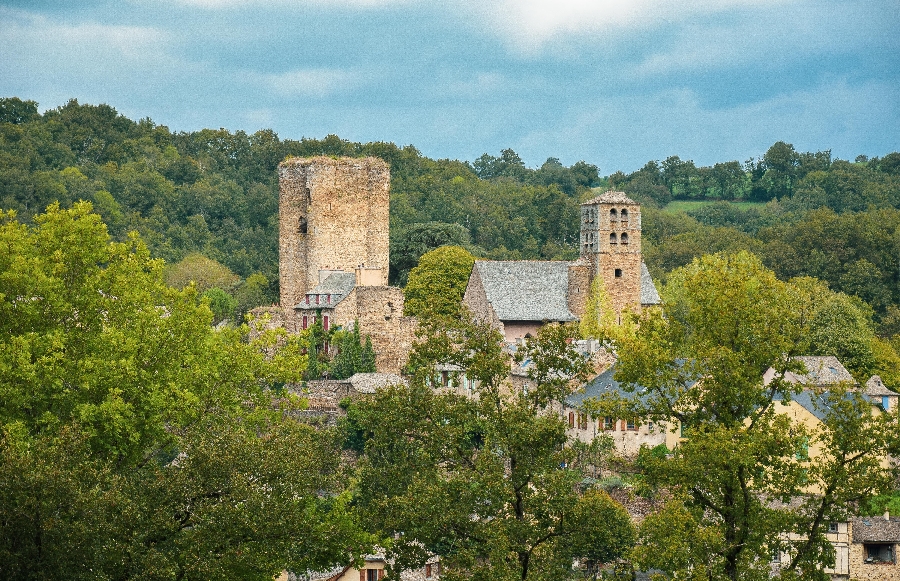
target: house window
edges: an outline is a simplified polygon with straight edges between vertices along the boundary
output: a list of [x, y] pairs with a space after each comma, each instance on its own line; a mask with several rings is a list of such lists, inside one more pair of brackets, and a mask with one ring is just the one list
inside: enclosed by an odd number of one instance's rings
[[772, 551], [772, 555], [771, 559], [772, 563], [780, 563], [781, 561], [781, 553], [780, 549], [776, 548], [775, 547]]
[[331, 301], [331, 296], [330, 294], [326, 294], [325, 297], [325, 301], [326, 303], [330, 303]]
[[574, 428], [575, 424], [575, 416], [574, 412], [569, 412], [568, 416], [568, 420], [569, 428]]
[[315, 301], [317, 305], [320, 304], [320, 295], [317, 294], [316, 297], [316, 301]]
[[610, 416], [607, 416], [601, 419], [602, 425], [602, 429], [609, 431], [615, 429], [615, 422], [614, 418]]
[[621, 244], [626, 245], [628, 244], [628, 237], [627, 233], [622, 233], [620, 238]]
[[616, 235], [615, 233], [610, 233], [609, 238], [610, 245], [611, 244], [617, 244], [617, 240]]
[[893, 544], [872, 544], [866, 543], [864, 545], [865, 563], [870, 564], [876, 564], [887, 563], [891, 564], [895, 563], [894, 556]]
[[447, 371], [442, 371], [441, 374], [441, 384], [443, 387], [447, 387], [450, 385], [449, 372]]
[[798, 448], [795, 454], [795, 458], [801, 461], [809, 459], [809, 443], [807, 438], [804, 438], [800, 443]]
[[828, 526], [828, 532], [831, 533], [838, 533], [838, 523], [836, 522], [830, 522]]
[[890, 403], [890, 396], [882, 396], [882, 407], [884, 411], [889, 411]]
[[308, 316], [306, 315], [305, 314], [302, 318], [302, 329], [307, 329], [308, 327]]
[[622, 269], [617, 268], [614, 270], [614, 274], [616, 278], [621, 278], [622, 276]]
[[305, 301], [308, 306], [310, 303], [310, 296], [308, 295], [305, 296]]
[[425, 574], [426, 578], [431, 578], [432, 576], [432, 565], [430, 564], [426, 564], [425, 567]]
[[588, 419], [587, 414], [581, 413], [578, 414], [579, 424], [579, 429], [586, 430], [588, 426]]
[[637, 429], [637, 423], [635, 418], [631, 418], [627, 420], [627, 430], [634, 431], [638, 430]]
[[329, 331], [329, 316], [324, 314], [323, 319], [323, 327], [325, 331]]

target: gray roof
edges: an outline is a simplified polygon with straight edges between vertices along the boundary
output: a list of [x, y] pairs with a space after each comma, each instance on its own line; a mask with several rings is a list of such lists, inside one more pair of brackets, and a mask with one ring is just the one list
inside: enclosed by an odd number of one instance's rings
[[[791, 395], [791, 400], [796, 402], [802, 407], [808, 411], [821, 421], [826, 419], [831, 410], [828, 402], [829, 392], [820, 390], [817, 394], [810, 390], [804, 390], [799, 393]], [[855, 397], [860, 396], [857, 392], [848, 392], [843, 395], [843, 399], [850, 400]], [[777, 392], [773, 397], [773, 401], [783, 401], [783, 394]], [[866, 402], [875, 403], [871, 398], [865, 395], [861, 395]]]
[[884, 396], [896, 396], [897, 394], [886, 387], [881, 379], [879, 375], [873, 375], [866, 383], [864, 393], [869, 396], [879, 397]]
[[592, 205], [600, 203], [625, 204], [636, 205], [636, 203], [627, 196], [624, 192], [612, 191], [608, 191], [596, 197], [581, 204], [582, 206], [587, 205]]
[[567, 299], [569, 263], [560, 261], [476, 261], [474, 267], [478, 272], [488, 300], [500, 321], [572, 321], [578, 319], [569, 311]]
[[306, 293], [306, 297], [313, 297], [317, 295], [329, 295], [330, 300], [326, 303], [315, 303], [314, 299], [309, 301], [309, 303], [301, 302], [293, 307], [297, 309], [332, 308], [345, 298], [356, 287], [356, 277], [355, 273], [342, 272], [333, 272], [323, 281]]
[[785, 377], [787, 381], [804, 385], [832, 385], [844, 382], [856, 383], [852, 376], [835, 356], [799, 356], [792, 359], [803, 362], [807, 370], [807, 374], [788, 372]]
[[378, 389], [394, 385], [404, 385], [408, 382], [398, 375], [387, 373], [357, 373], [348, 379], [354, 389], [359, 393], [374, 393]]
[[900, 543], [900, 519], [892, 518], [886, 521], [883, 516], [871, 516], [851, 519], [853, 538], [853, 542], [857, 543], [864, 542]]
[[640, 301], [641, 305], [654, 305], [661, 304], [662, 302], [646, 264], [642, 260], [641, 264], [640, 286]]
[[636, 399], [643, 403], [647, 403], [646, 388], [640, 387], [631, 392], [626, 391], [622, 385], [614, 379], [616, 365], [612, 366], [589, 382], [580, 390], [568, 396], [565, 400], [566, 407], [579, 408], [586, 400], [599, 398], [605, 394], [610, 394], [629, 399]]

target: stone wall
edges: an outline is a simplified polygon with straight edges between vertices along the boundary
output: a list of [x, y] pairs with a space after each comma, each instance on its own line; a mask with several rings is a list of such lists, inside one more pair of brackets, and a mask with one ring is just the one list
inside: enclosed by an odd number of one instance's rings
[[897, 563], [897, 544], [893, 546], [895, 558], [895, 563], [865, 563], [866, 555], [865, 544], [853, 542], [849, 547], [849, 577], [856, 581], [900, 581], [900, 568]]
[[403, 315], [404, 299], [402, 290], [395, 287], [379, 286], [377, 287], [357, 287], [354, 291], [356, 298], [356, 310], [361, 334], [370, 336], [376, 355], [376, 367], [380, 373], [400, 373], [407, 362], [419, 323], [416, 318]]
[[569, 310], [572, 314], [581, 319], [584, 314], [590, 290], [591, 280], [591, 265], [589, 260], [581, 259], [570, 264], [568, 268], [568, 278], [567, 301]]
[[[295, 318], [292, 307], [300, 302], [306, 292], [319, 283], [319, 270], [341, 270], [352, 273], [360, 265], [381, 271], [382, 284], [387, 284], [389, 253], [388, 245], [390, 172], [388, 164], [378, 158], [344, 158], [316, 157], [312, 158], [290, 158], [279, 165], [280, 200], [279, 205], [279, 235], [281, 303], [290, 319]], [[296, 330], [295, 321], [287, 320], [287, 330]]]
[[469, 309], [474, 319], [480, 323], [489, 325], [499, 330], [501, 334], [505, 334], [504, 326], [497, 317], [487, 297], [479, 272], [477, 268], [473, 268], [467, 286], [463, 299], [463, 305]]

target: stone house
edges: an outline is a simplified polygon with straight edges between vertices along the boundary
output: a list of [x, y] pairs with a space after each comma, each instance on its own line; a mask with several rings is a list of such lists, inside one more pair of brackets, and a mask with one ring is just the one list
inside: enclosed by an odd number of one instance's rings
[[900, 563], [898, 563], [897, 549], [900, 544], [900, 520], [885, 513], [884, 517], [862, 517], [851, 519], [849, 524], [851, 531], [850, 536], [848, 578], [860, 581], [871, 581], [880, 580], [893, 581], [900, 580]]
[[582, 389], [566, 398], [562, 412], [567, 424], [567, 436], [588, 443], [601, 434], [610, 436], [613, 440], [615, 452], [622, 457], [635, 457], [642, 446], [653, 447], [666, 443], [668, 430], [667, 424], [655, 423], [637, 417], [621, 418], [609, 416], [593, 417], [585, 410], [585, 404], [591, 400], [601, 400], [606, 396], [618, 397], [627, 399], [644, 397], [641, 387], [630, 393], [625, 391], [622, 385], [614, 379], [615, 364], [586, 384]]
[[463, 301], [477, 320], [490, 324], [499, 330], [508, 343], [534, 334], [545, 323], [577, 321], [584, 314], [592, 282], [600, 276], [618, 319], [627, 310], [639, 311], [643, 307], [660, 304], [661, 300], [646, 266], [642, 260], [640, 206], [623, 193], [609, 191], [581, 205], [580, 258], [575, 261], [476, 261], [468, 282]]
[[[276, 581], [380, 581], [385, 575], [387, 561], [384, 554], [379, 552], [374, 554], [365, 556], [362, 566], [358, 568], [352, 565], [348, 565], [325, 571], [297, 573], [284, 572]], [[440, 561], [436, 556], [432, 556], [427, 562], [417, 569], [405, 570], [400, 575], [400, 581], [437, 581], [440, 577]]]

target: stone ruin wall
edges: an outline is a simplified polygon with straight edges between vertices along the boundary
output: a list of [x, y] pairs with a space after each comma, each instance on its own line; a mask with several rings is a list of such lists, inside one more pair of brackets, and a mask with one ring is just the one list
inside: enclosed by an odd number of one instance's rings
[[380, 287], [359, 287], [355, 288], [357, 312], [361, 334], [370, 336], [376, 355], [376, 367], [379, 372], [400, 374], [408, 359], [419, 323], [416, 318], [403, 315], [404, 303], [403, 291], [396, 287], [378, 286]]
[[287, 316], [288, 331], [297, 331], [292, 307], [300, 302], [306, 293], [319, 283], [319, 270], [341, 270], [353, 273], [360, 265], [381, 270], [382, 284], [387, 284], [389, 247], [389, 205], [390, 173], [388, 164], [377, 158], [291, 158], [279, 164], [279, 236], [281, 303]]

